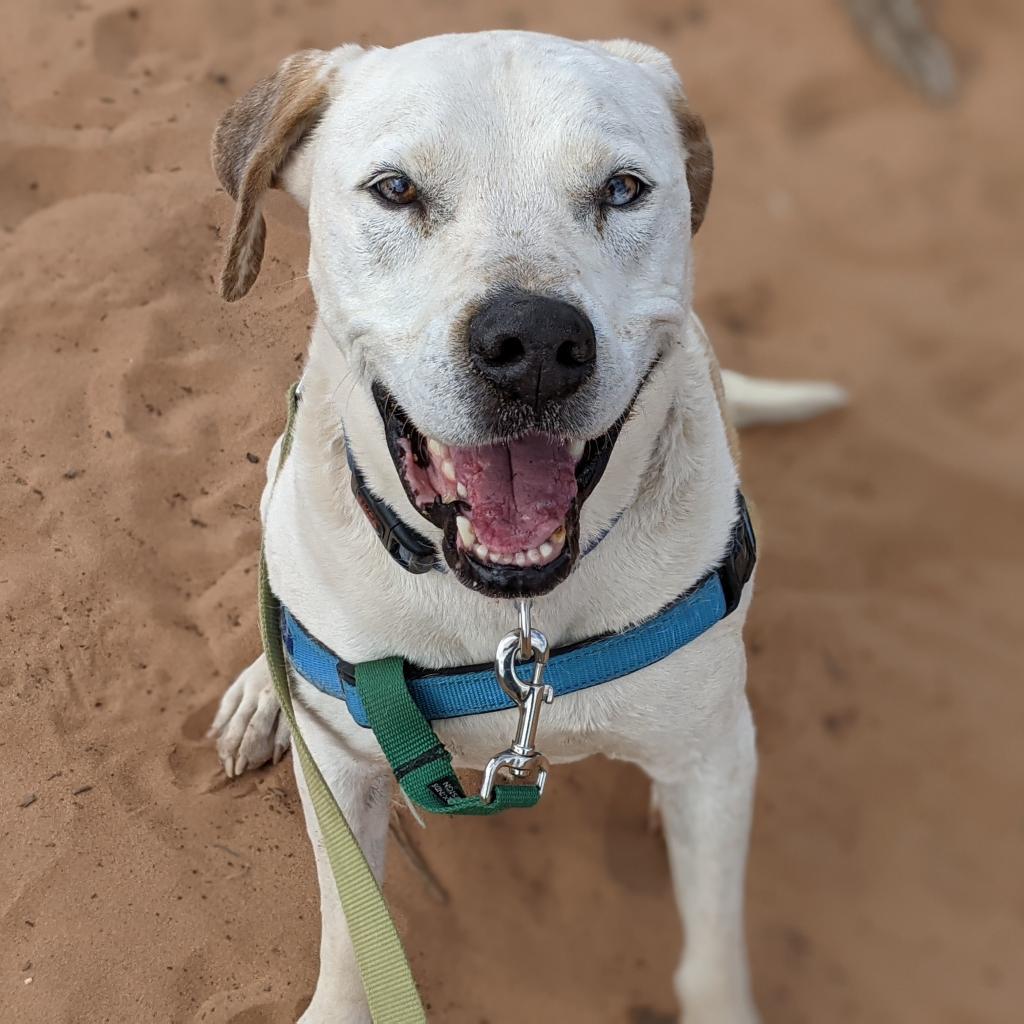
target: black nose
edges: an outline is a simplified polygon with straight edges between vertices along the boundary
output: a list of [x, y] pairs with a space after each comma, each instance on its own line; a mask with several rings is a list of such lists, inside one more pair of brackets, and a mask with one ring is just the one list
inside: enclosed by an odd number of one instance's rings
[[474, 367], [503, 393], [538, 409], [547, 402], [567, 397], [577, 391], [594, 370], [596, 347], [593, 325], [584, 314], [566, 302], [521, 291], [506, 291], [499, 294], [471, 320], [469, 327], [469, 351]]

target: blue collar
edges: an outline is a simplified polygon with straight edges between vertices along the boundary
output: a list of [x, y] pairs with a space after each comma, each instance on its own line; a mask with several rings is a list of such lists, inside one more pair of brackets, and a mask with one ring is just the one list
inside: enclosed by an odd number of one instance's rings
[[[723, 562], [649, 619], [620, 633], [602, 636], [551, 651], [544, 679], [560, 696], [626, 676], [657, 662], [696, 639], [738, 607], [744, 586], [753, 572], [756, 556], [756, 542], [743, 495], [737, 492], [737, 516]], [[406, 677], [412, 698], [428, 721], [512, 709], [515, 705], [501, 687], [490, 664], [434, 670], [426, 670], [406, 664]], [[283, 641], [292, 669], [323, 693], [343, 699], [357, 725], [370, 727], [355, 681], [355, 668], [318, 641], [283, 604], [280, 621]]]

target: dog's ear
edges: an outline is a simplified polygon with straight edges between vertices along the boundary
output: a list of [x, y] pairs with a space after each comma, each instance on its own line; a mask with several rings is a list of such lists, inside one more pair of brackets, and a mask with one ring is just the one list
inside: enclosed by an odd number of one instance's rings
[[218, 123], [211, 144], [212, 164], [222, 185], [237, 203], [228, 241], [220, 285], [221, 296], [231, 302], [247, 294], [258, 274], [263, 256], [266, 226], [259, 206], [266, 189], [283, 186], [305, 205], [308, 199], [310, 162], [301, 158], [301, 147], [322, 116], [332, 96], [340, 65], [362, 48], [352, 46], [332, 51], [306, 50], [287, 58], [272, 76], [260, 82], [231, 106]]
[[597, 43], [614, 56], [647, 67], [666, 91], [686, 155], [686, 174], [691, 204], [691, 233], [695, 234], [703, 222], [709, 201], [713, 175], [713, 154], [702, 117], [690, 110], [681, 81], [668, 56], [654, 47], [627, 39], [617, 39]]

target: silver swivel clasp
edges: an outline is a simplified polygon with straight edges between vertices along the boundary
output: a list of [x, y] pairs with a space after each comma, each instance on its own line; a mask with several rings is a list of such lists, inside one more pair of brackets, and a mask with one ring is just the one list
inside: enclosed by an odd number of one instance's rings
[[[526, 779], [535, 774], [538, 789], [542, 794], [548, 773], [548, 761], [534, 748], [542, 705], [553, 703], [554, 690], [543, 681], [549, 650], [547, 636], [532, 627], [530, 598], [518, 601], [519, 628], [506, 635], [498, 645], [495, 661], [495, 673], [501, 687], [519, 707], [519, 718], [515, 736], [511, 746], [491, 759], [485, 768], [480, 796], [487, 802], [491, 801], [499, 770], [506, 770], [516, 779]], [[527, 682], [521, 681], [515, 670], [516, 664], [533, 661], [532, 678]]]

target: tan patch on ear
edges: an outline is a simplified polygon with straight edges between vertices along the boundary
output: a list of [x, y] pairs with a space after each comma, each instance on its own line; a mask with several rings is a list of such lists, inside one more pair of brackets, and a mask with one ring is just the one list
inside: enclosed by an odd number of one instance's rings
[[285, 60], [275, 75], [258, 83], [223, 115], [214, 133], [211, 149], [212, 164], [223, 187], [237, 202], [220, 283], [221, 295], [230, 302], [248, 293], [259, 272], [264, 249], [266, 229], [259, 205], [266, 190], [278, 184], [277, 177], [291, 152], [304, 139], [324, 113], [330, 94], [329, 53], [312, 50], [300, 52]]
[[704, 219], [710, 197], [713, 175], [713, 153], [703, 119], [688, 108], [685, 98], [680, 94], [673, 103], [673, 109], [686, 152], [686, 174], [691, 203], [691, 234], [696, 234]]

